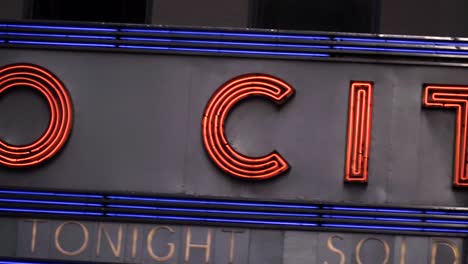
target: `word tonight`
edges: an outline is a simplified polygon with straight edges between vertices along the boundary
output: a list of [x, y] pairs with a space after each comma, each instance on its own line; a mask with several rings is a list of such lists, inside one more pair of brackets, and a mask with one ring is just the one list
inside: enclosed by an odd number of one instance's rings
[[233, 263], [238, 257], [240, 247], [237, 240], [246, 230], [213, 227], [209, 228], [191, 226], [157, 225], [95, 222], [81, 221], [66, 221], [31, 219], [29, 220], [21, 220], [20, 228], [25, 231], [20, 239], [27, 250], [22, 251], [23, 257], [37, 257], [94, 261], [117, 263], [121, 262], [126, 263]]
[[19, 256], [24, 257], [118, 263], [219, 263], [234, 264], [257, 263], [266, 263], [268, 258], [283, 259], [282, 263], [297, 263], [298, 259], [309, 259], [308, 263], [359, 263], [387, 263], [403, 264], [419, 262], [430, 263], [461, 263], [463, 244], [461, 238], [421, 237], [351, 233], [303, 232], [276, 230], [262, 230], [242, 228], [184, 226], [178, 225], [139, 224], [62, 220], [24, 219], [19, 221]]

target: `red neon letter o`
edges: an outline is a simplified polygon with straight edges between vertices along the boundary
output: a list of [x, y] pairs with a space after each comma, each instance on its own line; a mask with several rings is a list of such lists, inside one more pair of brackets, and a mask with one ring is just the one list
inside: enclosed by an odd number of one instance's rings
[[290, 96], [294, 94], [294, 89], [285, 82], [277, 78], [263, 74], [252, 74], [239, 76], [227, 82], [220, 87], [212, 97], [206, 107], [202, 124], [202, 132], [204, 145], [210, 157], [220, 169], [233, 176], [248, 179], [262, 180], [274, 177], [286, 171], [289, 167], [286, 161], [275, 151], [263, 157], [249, 157], [241, 154], [236, 151], [229, 145], [224, 132], [224, 125], [228, 114], [232, 107], [240, 101], [252, 96], [259, 96], [268, 98], [278, 104], [284, 103]]
[[0, 140], [0, 164], [10, 167], [24, 167], [36, 165], [45, 160], [50, 158], [59, 151], [69, 137], [72, 123], [72, 107], [71, 100], [66, 89], [59, 79], [50, 72], [45, 69], [35, 65], [27, 64], [16, 64], [4, 66], [0, 70], [0, 94], [9, 89], [16, 87], [27, 87], [35, 89], [41, 93], [46, 99], [50, 108], [50, 120], [46, 130], [39, 139], [29, 145], [15, 146], [11, 145]]

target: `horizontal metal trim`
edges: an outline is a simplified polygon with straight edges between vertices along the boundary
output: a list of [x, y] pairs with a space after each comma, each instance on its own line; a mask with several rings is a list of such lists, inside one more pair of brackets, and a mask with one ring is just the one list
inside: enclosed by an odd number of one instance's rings
[[363, 34], [313, 32], [303, 32], [272, 30], [193, 28], [174, 28], [158, 26], [144, 26], [113, 24], [76, 23], [72, 24], [46, 23], [23, 23], [6, 21], [0, 23], [0, 47], [9, 48], [39, 48], [93, 50], [99, 51], [106, 50], [114, 52], [145, 52], [173, 54], [188, 54], [218, 56], [256, 57], [267, 58], [338, 60], [371, 59], [381, 62], [428, 63], [432, 64], [437, 62], [444, 66], [448, 63], [459, 63], [462, 67], [468, 60], [468, 38], [445, 38]]
[[0, 216], [13, 217], [65, 218], [110, 221], [155, 222], [178, 224], [246, 226], [244, 227], [302, 230], [330, 230], [337, 229], [352, 232], [409, 232], [425, 235], [438, 235], [436, 234], [464, 236], [468, 233], [468, 208], [436, 207], [363, 206], [359, 205], [264, 201], [234, 200], [203, 198], [152, 196], [88, 193], [73, 193], [49, 191], [0, 189]]

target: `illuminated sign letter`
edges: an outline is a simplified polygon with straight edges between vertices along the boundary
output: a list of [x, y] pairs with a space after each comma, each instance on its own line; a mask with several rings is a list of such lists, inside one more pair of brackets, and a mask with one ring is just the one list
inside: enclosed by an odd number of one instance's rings
[[435, 85], [425, 85], [424, 90], [423, 105], [427, 107], [444, 108], [455, 109], [456, 111], [455, 145], [454, 156], [454, 174], [453, 181], [455, 186], [462, 187], [468, 186], [467, 161], [467, 126], [468, 110], [467, 106], [468, 100], [468, 86], [457, 86]]
[[372, 82], [352, 82], [351, 84], [349, 100], [348, 121], [347, 144], [345, 170], [345, 182], [367, 182], [368, 178], [368, 164], [370, 152], [371, 131], [372, 119], [372, 109], [373, 87]]
[[41, 93], [47, 101], [50, 108], [50, 120], [47, 128], [41, 137], [31, 144], [19, 146], [10, 145], [0, 140], [0, 164], [11, 167], [23, 167], [36, 165], [49, 158], [59, 151], [66, 141], [70, 133], [72, 122], [72, 108], [71, 101], [66, 89], [59, 79], [47, 70], [35, 65], [27, 64], [15, 64], [5, 66], [0, 69], [0, 94], [9, 89], [20, 87], [26, 87], [35, 89]]
[[294, 89], [289, 85], [283, 81], [277, 78], [263, 74], [251, 74], [236, 77], [221, 86], [212, 97], [207, 105], [203, 118], [202, 127], [202, 133], [204, 145], [211, 159], [215, 162], [217, 166], [230, 175], [246, 179], [252, 179], [261, 180], [274, 177], [286, 171], [289, 167], [286, 161], [275, 151], [263, 157], [249, 157], [239, 153], [232, 148], [227, 141], [224, 129], [224, 125], [229, 112], [234, 105], [247, 98], [254, 96], [265, 97], [280, 105], [286, 101], [290, 96], [294, 94]]

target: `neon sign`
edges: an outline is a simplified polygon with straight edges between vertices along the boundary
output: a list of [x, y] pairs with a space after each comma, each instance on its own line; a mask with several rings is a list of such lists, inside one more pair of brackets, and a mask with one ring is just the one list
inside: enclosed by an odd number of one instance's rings
[[467, 105], [468, 101], [468, 86], [457, 86], [435, 85], [425, 85], [424, 90], [423, 104], [425, 107], [456, 109], [456, 119], [454, 161], [454, 170], [453, 168], [454, 175], [453, 180], [455, 186], [468, 186], [467, 159], [467, 127], [468, 109]]
[[71, 100], [66, 89], [59, 79], [50, 72], [38, 66], [30, 64], [14, 64], [0, 68], [0, 94], [10, 89], [21, 87], [26, 87], [34, 89], [40, 92], [47, 100], [50, 110], [50, 120], [47, 128], [40, 138], [31, 144], [19, 146], [14, 146], [0, 140], [0, 164], [10, 167], [25, 167], [39, 164], [55, 155], [63, 146], [69, 136], [72, 124], [72, 107]]
[[251, 74], [237, 77], [223, 84], [215, 93], [210, 100], [207, 106], [203, 117], [202, 128], [203, 139], [204, 145], [210, 157], [216, 164], [219, 168], [232, 175], [240, 178], [261, 180], [271, 178], [277, 176], [289, 168], [288, 163], [275, 151], [265, 156], [256, 158], [246, 156], [236, 151], [229, 145], [224, 132], [224, 126], [228, 113], [234, 105], [247, 98], [258, 96], [267, 98], [279, 105], [283, 104], [288, 98], [294, 94], [294, 89], [289, 85], [283, 81], [277, 78], [263, 74]]
[[370, 152], [370, 144], [372, 117], [372, 107], [373, 87], [371, 82], [352, 82], [351, 85], [349, 100], [348, 122], [347, 145], [345, 167], [345, 182], [367, 182], [368, 176], [368, 164]]
[[[276, 151], [261, 157], [251, 157], [238, 152], [230, 145], [225, 133], [225, 123], [232, 108], [243, 101], [253, 97], [265, 98], [281, 106], [296, 92], [293, 87], [278, 77], [258, 73], [238, 76], [226, 82], [217, 89], [207, 103], [202, 119], [202, 141], [209, 158], [225, 173], [238, 178], [252, 180], [263, 180], [276, 177], [290, 169], [288, 162]], [[0, 165], [16, 168], [33, 166], [51, 158], [62, 148], [69, 137], [72, 125], [73, 113], [71, 99], [63, 83], [51, 72], [39, 66], [31, 64], [12, 64], [0, 68], [0, 94], [10, 89], [24, 87], [35, 89], [45, 97], [50, 109], [50, 118], [48, 126], [44, 133], [33, 143], [19, 146], [12, 145], [0, 140]], [[352, 81], [350, 87], [348, 110], [348, 119], [344, 182], [364, 183], [368, 182], [368, 173], [372, 127], [373, 83], [369, 81]], [[467, 144], [468, 130], [468, 86], [438, 85], [424, 85], [422, 106], [430, 108], [456, 109], [456, 120], [454, 156], [453, 182], [456, 187], [468, 187], [468, 148]]]

